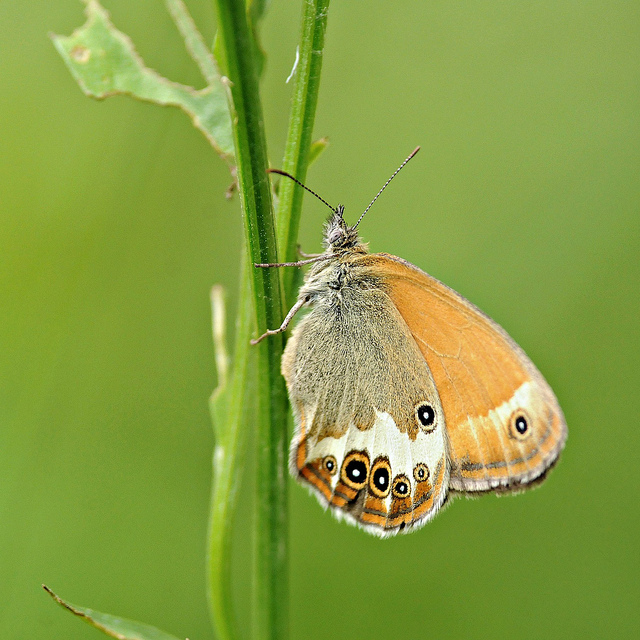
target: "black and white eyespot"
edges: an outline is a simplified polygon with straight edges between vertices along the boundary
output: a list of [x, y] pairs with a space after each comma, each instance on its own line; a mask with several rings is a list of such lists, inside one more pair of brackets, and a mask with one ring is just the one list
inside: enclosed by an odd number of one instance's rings
[[428, 480], [430, 474], [427, 465], [423, 463], [420, 463], [415, 466], [413, 472], [414, 478], [418, 483]]
[[379, 498], [384, 498], [389, 494], [391, 485], [391, 467], [388, 459], [384, 457], [379, 457], [374, 462], [372, 466], [369, 482], [370, 493]]
[[323, 466], [326, 471], [331, 475], [335, 475], [337, 471], [337, 465], [336, 458], [332, 455], [327, 455], [323, 460]]
[[395, 498], [403, 499], [409, 497], [411, 492], [411, 487], [410, 482], [407, 476], [402, 474], [395, 477], [393, 481], [392, 488], [392, 493]]
[[366, 485], [369, 477], [370, 464], [368, 456], [366, 452], [358, 451], [352, 451], [345, 457], [341, 471], [341, 479], [344, 484], [355, 490], [363, 489]]
[[425, 402], [420, 402], [415, 409], [415, 415], [419, 426], [424, 432], [429, 433], [433, 431], [436, 427], [436, 412], [435, 408], [431, 403]]
[[521, 441], [526, 439], [531, 435], [532, 429], [532, 424], [530, 418], [524, 410], [518, 408], [511, 416], [509, 422], [509, 436]]

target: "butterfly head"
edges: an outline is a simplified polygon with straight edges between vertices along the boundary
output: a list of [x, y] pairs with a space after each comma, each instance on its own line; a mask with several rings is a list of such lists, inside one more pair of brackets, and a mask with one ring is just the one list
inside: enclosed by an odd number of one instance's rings
[[356, 229], [362, 219], [395, 176], [418, 151], [417, 146], [385, 183], [352, 227], [348, 226], [344, 219], [344, 205], [339, 205], [335, 208], [320, 196], [289, 173], [278, 169], [268, 169], [268, 173], [273, 173], [287, 177], [325, 204], [332, 212], [325, 226], [324, 244], [328, 252], [335, 254], [340, 254], [354, 248], [361, 251], [366, 251], [365, 247], [358, 236]]
[[361, 243], [357, 233], [354, 227], [349, 227], [344, 219], [344, 205], [338, 205], [334, 212], [329, 218], [325, 226], [324, 241], [325, 247], [334, 253], [338, 253], [351, 248]]

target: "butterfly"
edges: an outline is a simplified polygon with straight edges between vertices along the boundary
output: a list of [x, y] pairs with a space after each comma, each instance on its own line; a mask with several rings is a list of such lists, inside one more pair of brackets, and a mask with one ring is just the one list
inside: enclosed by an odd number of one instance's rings
[[396, 174], [418, 152], [419, 146], [396, 170], [353, 226], [344, 221], [344, 206], [333, 207], [287, 172], [270, 170], [292, 179], [332, 209], [324, 234], [325, 252], [306, 260], [258, 267], [313, 265], [303, 281], [296, 303], [278, 329], [268, 331], [254, 342], [284, 330], [301, 307], [311, 308], [293, 330], [282, 357], [282, 369], [295, 418], [295, 431], [290, 452], [290, 472], [339, 517], [382, 537], [413, 530], [431, 520], [449, 497], [457, 493], [515, 492], [540, 483], [558, 458], [567, 437], [566, 421], [553, 391], [526, 354], [499, 325], [455, 291], [403, 259], [384, 253], [370, 253], [357, 234], [357, 225]]

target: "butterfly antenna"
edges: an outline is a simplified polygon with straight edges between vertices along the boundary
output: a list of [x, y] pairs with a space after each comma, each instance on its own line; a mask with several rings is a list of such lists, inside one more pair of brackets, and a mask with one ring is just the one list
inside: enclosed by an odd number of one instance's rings
[[292, 175], [284, 171], [276, 169], [268, 169], [266, 173], [273, 173], [284, 176], [289, 178], [313, 195], [331, 209], [334, 213], [338, 213], [338, 209], [331, 205], [315, 192], [303, 184]]
[[421, 149], [418, 145], [411, 153], [402, 163], [391, 176], [382, 187], [365, 210], [361, 215], [356, 223], [351, 229], [355, 229], [365, 215], [392, 180], [399, 172], [417, 153]]

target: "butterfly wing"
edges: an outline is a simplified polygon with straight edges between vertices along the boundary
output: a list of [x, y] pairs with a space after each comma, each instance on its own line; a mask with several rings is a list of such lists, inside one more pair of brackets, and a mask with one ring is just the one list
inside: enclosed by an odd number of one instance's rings
[[322, 295], [297, 326], [287, 344], [282, 365], [296, 419], [296, 432], [292, 443], [290, 464], [293, 475], [313, 490], [323, 503], [339, 515], [378, 535], [388, 535], [423, 524], [434, 515], [445, 499], [448, 482], [448, 467], [443, 414], [435, 384], [428, 367], [408, 327], [386, 294], [371, 281], [364, 282], [357, 279], [338, 293]]
[[552, 390], [522, 349], [496, 323], [456, 292], [402, 259], [386, 254], [371, 254], [358, 261], [382, 278], [386, 291], [409, 328], [429, 368], [437, 387], [445, 418], [450, 466], [450, 488], [458, 491], [513, 490], [541, 479], [558, 458], [567, 436], [567, 429], [562, 411]]

